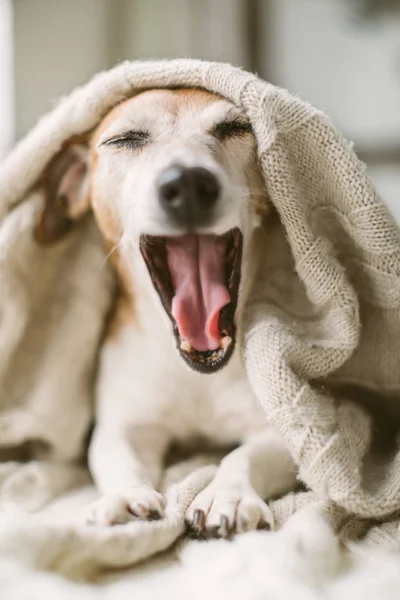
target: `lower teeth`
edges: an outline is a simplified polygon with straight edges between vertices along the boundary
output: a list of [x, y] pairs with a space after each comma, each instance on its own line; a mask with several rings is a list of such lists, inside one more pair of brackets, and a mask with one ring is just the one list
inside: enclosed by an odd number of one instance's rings
[[213, 361], [219, 358], [221, 354], [221, 351], [226, 351], [232, 343], [232, 338], [226, 335], [220, 339], [220, 347], [216, 350], [209, 353], [204, 354], [195, 350], [188, 341], [182, 340], [180, 344], [180, 349], [184, 352], [192, 355], [193, 359], [203, 363], [208, 363]]

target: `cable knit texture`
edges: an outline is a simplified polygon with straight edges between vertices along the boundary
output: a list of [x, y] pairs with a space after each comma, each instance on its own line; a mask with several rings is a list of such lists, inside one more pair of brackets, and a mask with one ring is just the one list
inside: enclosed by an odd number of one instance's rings
[[[107, 265], [96, 227], [88, 217], [62, 242], [50, 248], [39, 248], [31, 237], [35, 214], [41, 200], [34, 188], [48, 162], [72, 136], [92, 130], [112, 106], [146, 87], [199, 87], [221, 94], [241, 107], [250, 118], [258, 143], [258, 155], [269, 197], [278, 211], [279, 223], [259, 239], [263, 260], [245, 313], [244, 358], [252, 388], [268, 417], [286, 439], [308, 491], [290, 495], [272, 503], [279, 532], [246, 534], [233, 547], [221, 542], [210, 543], [209, 557], [232, 554], [243, 569], [249, 552], [264, 547], [277, 562], [281, 540], [298, 540], [287, 552], [297, 553], [298, 569], [289, 567], [287, 588], [279, 587], [285, 597], [303, 597], [299, 582], [310, 575], [304, 598], [315, 598], [322, 581], [333, 581], [329, 597], [341, 597], [343, 581], [334, 578], [343, 568], [342, 552], [346, 552], [347, 568], [358, 556], [370, 557], [376, 546], [381, 553], [400, 549], [397, 516], [400, 512], [400, 452], [384, 453], [375, 437], [376, 419], [390, 426], [400, 412], [400, 276], [400, 239], [398, 227], [371, 185], [365, 167], [323, 113], [281, 89], [230, 65], [192, 60], [126, 62], [100, 74], [62, 100], [17, 146], [0, 169], [0, 498], [3, 508], [0, 518], [0, 555], [22, 564], [85, 578], [104, 567], [131, 565], [171, 546], [183, 531], [183, 514], [194, 495], [206, 485], [213, 473], [213, 466], [182, 466], [173, 472], [174, 485], [167, 485], [167, 515], [158, 523], [138, 523], [99, 531], [47, 509], [33, 516], [9, 514], [9, 502], [16, 499], [27, 510], [37, 510], [51, 500], [54, 488], [59, 493], [87, 484], [87, 473], [80, 464], [86, 433], [92, 418], [92, 392], [95, 366], [103, 325], [113, 297], [115, 278]], [[194, 572], [208, 561], [204, 543], [188, 542], [174, 551], [181, 565]], [[247, 590], [248, 599], [276, 590], [279, 569]], [[384, 598], [396, 598], [392, 564], [395, 554], [372, 555], [393, 587]], [[349, 580], [355, 595], [378, 599], [379, 589], [360, 585]], [[218, 589], [236, 599], [233, 589], [213, 574]], [[20, 457], [10, 459], [10, 448], [22, 448]]]

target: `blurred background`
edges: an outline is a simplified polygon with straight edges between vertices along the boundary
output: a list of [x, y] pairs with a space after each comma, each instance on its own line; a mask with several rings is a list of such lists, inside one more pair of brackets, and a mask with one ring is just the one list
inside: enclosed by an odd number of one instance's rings
[[367, 163], [378, 189], [400, 221], [400, 0], [0, 0], [0, 161], [16, 141], [30, 129], [41, 115], [52, 107], [59, 97], [90, 78], [97, 71], [111, 67], [119, 60], [170, 57], [194, 57], [232, 62], [256, 72], [264, 78], [284, 87], [327, 112], [344, 135], [354, 141], [357, 152]]

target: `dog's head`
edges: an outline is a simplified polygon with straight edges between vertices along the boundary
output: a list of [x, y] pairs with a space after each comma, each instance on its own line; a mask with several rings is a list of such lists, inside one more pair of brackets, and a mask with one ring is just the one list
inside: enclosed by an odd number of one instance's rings
[[264, 184], [256, 159], [256, 143], [248, 120], [238, 108], [219, 96], [200, 90], [151, 90], [143, 92], [117, 106], [103, 120], [86, 144], [69, 144], [50, 164], [44, 178], [45, 202], [36, 231], [37, 239], [42, 242], [53, 241], [65, 233], [73, 222], [91, 206], [101, 231], [108, 242], [117, 246], [128, 273], [135, 262], [145, 266], [151, 281], [171, 322], [181, 356], [193, 369], [206, 373], [214, 372], [226, 364], [233, 351], [236, 333], [235, 321], [243, 263], [254, 227], [267, 206]]

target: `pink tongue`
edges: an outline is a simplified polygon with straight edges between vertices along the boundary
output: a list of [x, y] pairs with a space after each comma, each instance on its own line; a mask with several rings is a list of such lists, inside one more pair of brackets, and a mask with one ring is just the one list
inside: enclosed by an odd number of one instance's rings
[[178, 238], [167, 239], [167, 246], [168, 263], [175, 295], [172, 302], [172, 314], [177, 324], [182, 339], [190, 343], [193, 348], [199, 351], [216, 350], [220, 344], [219, 317], [221, 309], [230, 302], [229, 292], [225, 284], [225, 241], [214, 236], [205, 236], [188, 235]]

